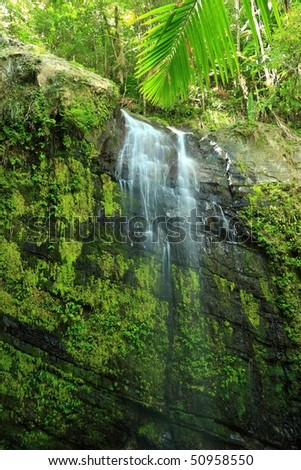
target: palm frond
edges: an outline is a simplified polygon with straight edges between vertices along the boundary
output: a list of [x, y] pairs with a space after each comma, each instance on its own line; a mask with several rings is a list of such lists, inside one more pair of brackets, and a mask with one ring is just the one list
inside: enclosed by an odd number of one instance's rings
[[[273, 12], [278, 27], [281, 27], [281, 22], [280, 18], [278, 0], [256, 0], [255, 6], [257, 6], [260, 14], [260, 18], [263, 24], [267, 39], [271, 40], [271, 15]], [[259, 45], [257, 33], [255, 24], [252, 12], [251, 0], [242, 0], [242, 4], [247, 17], [249, 22], [250, 28], [252, 32], [255, 41], [255, 45], [259, 52]]]
[[145, 24], [154, 26], [144, 34], [140, 48], [136, 77], [147, 75], [140, 90], [151, 102], [165, 106], [171, 105], [177, 98], [186, 96], [189, 84], [196, 71], [204, 83], [209, 84], [209, 74], [211, 69], [216, 82], [219, 76], [225, 82], [238, 66], [235, 49], [223, 0], [185, 0], [180, 4], [169, 4], [143, 15], [140, 19], [147, 19]]
[[[138, 20], [144, 20], [144, 25], [151, 26], [143, 36], [139, 47], [138, 62], [136, 70], [136, 77], [145, 77], [140, 89], [147, 99], [153, 103], [166, 107], [174, 103], [177, 98], [186, 96], [189, 84], [197, 73], [199, 77], [198, 83], [209, 86], [209, 78], [211, 72], [216, 82], [221, 79], [224, 83], [235, 75], [239, 67], [236, 49], [231, 31], [230, 23], [224, 0], [184, 0], [180, 3], [171, 3], [155, 9], [139, 17]], [[278, 6], [278, 0], [256, 0], [265, 29], [267, 37], [270, 38], [271, 32], [270, 23], [272, 10], [278, 26], [280, 23], [280, 18]], [[242, 0], [245, 12], [255, 39], [255, 44], [259, 48], [250, 0]]]

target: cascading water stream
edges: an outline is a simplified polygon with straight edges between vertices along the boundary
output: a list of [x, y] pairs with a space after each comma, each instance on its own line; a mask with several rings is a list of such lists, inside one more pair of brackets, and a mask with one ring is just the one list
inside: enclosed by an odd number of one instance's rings
[[[122, 188], [125, 188], [124, 182], [128, 186], [130, 205], [129, 209], [132, 215], [136, 213], [144, 217], [149, 221], [155, 216], [158, 208], [158, 190], [165, 185], [168, 166], [166, 162], [166, 158], [170, 152], [169, 143], [163, 133], [146, 123], [133, 118], [123, 110], [122, 112], [125, 120], [126, 130], [126, 135], [124, 144], [119, 156], [117, 167], [117, 176], [122, 183]], [[140, 199], [141, 206], [133, 207], [134, 199]]]
[[[189, 230], [189, 219], [192, 210], [196, 209], [196, 199], [192, 196], [197, 187], [196, 171], [194, 167], [195, 163], [187, 154], [185, 146], [185, 133], [174, 128], [164, 131], [132, 117], [126, 112], [122, 111], [125, 122], [126, 132], [124, 143], [119, 155], [116, 172], [124, 197], [124, 210], [128, 219], [127, 235], [130, 242], [141, 246], [157, 253], [162, 258], [162, 269], [163, 277], [167, 280], [170, 276], [170, 263], [176, 252], [187, 258], [195, 258], [196, 247], [191, 242]], [[144, 234], [139, 239], [136, 233]]]
[[196, 201], [191, 192], [197, 190], [197, 181], [195, 168], [194, 161], [188, 157], [186, 149], [185, 140], [186, 133], [175, 128], [169, 127], [172, 131], [177, 137], [177, 151], [178, 159], [177, 163], [178, 167], [177, 176], [177, 183], [179, 198], [179, 210], [183, 212], [183, 216], [187, 218], [191, 210], [196, 209]]

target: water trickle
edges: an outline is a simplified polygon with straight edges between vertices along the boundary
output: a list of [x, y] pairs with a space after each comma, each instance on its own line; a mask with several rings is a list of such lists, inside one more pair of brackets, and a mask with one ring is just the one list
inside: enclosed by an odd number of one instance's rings
[[[166, 130], [157, 129], [149, 124], [137, 119], [122, 111], [125, 122], [126, 133], [123, 147], [120, 152], [117, 164], [116, 175], [120, 182], [120, 186], [124, 196], [124, 212], [128, 218], [139, 217], [144, 219], [145, 237], [142, 247], [162, 255], [162, 274], [165, 278], [169, 276], [171, 259], [175, 256], [175, 252], [186, 252], [186, 256], [193, 257], [190, 234], [190, 219], [191, 211], [196, 208], [196, 200], [193, 195], [197, 189], [197, 181], [194, 161], [187, 154], [185, 143], [185, 133], [173, 128]], [[129, 227], [127, 236], [133, 241], [133, 237]], [[134, 236], [134, 244], [139, 242]]]
[[175, 128], [169, 127], [172, 131], [177, 137], [177, 185], [179, 197], [179, 209], [183, 214], [184, 217], [187, 217], [190, 211], [196, 208], [196, 200], [192, 195], [192, 191], [196, 190], [197, 186], [197, 181], [195, 167], [195, 163], [187, 154], [185, 140], [186, 133]]
[[170, 263], [171, 265], [170, 258], [170, 244], [167, 240], [164, 244], [163, 255], [163, 277], [164, 277], [168, 278], [170, 274]]
[[[117, 166], [117, 176], [120, 181], [126, 181], [128, 186], [130, 203], [130, 210], [133, 215], [136, 212], [143, 216], [148, 220], [155, 216], [158, 208], [158, 198], [161, 194], [157, 192], [165, 185], [167, 175], [168, 167], [166, 160], [170, 152], [170, 144], [163, 133], [147, 123], [138, 120], [132, 117], [124, 111], [122, 111], [125, 120], [126, 132], [125, 141], [122, 149], [119, 155]], [[135, 199], [140, 201], [141, 207], [134, 206]], [[124, 192], [124, 184], [122, 184], [122, 189]]]

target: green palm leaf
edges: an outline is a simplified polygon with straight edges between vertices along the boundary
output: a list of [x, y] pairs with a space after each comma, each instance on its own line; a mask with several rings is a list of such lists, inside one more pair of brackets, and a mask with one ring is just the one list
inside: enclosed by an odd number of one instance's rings
[[137, 76], [140, 77], [151, 72], [144, 80], [141, 90], [148, 100], [154, 103], [168, 106], [174, 102], [176, 98], [186, 96], [189, 83], [196, 71], [208, 86], [209, 84], [209, 73], [212, 69], [215, 80], [220, 76], [223, 81], [228, 80], [228, 71], [233, 71], [238, 65], [235, 53], [235, 48], [226, 14], [223, 0], [202, 1], [198, 0], [184, 0], [181, 5], [170, 4], [152, 11], [139, 18], [148, 20], [144, 24], [155, 25], [146, 32], [140, 46], [141, 50], [138, 61]]
[[[140, 90], [152, 103], [167, 107], [174, 103], [176, 99], [187, 95], [189, 83], [198, 75], [199, 83], [209, 86], [209, 77], [212, 72], [215, 81], [221, 80], [225, 82], [235, 75], [239, 67], [236, 50], [231, 31], [229, 18], [225, 6], [224, 0], [184, 0], [180, 3], [172, 3], [153, 10], [141, 16], [138, 20], [145, 20], [144, 24], [152, 27], [143, 36], [139, 49], [138, 62], [136, 72], [137, 77], [144, 77]], [[268, 7], [268, 0], [257, 0], [268, 37], [270, 34], [270, 11]], [[256, 33], [249, 0], [242, 0], [253, 33]], [[269, 0], [272, 6], [276, 20], [280, 21], [277, 6], [277, 0]]]
[[[276, 21], [278, 26], [281, 26], [281, 22], [279, 12], [279, 0], [256, 0], [257, 5], [260, 12], [260, 14], [266, 33], [268, 39], [271, 40], [271, 30], [270, 26], [271, 22], [271, 12], [273, 12]], [[255, 27], [253, 20], [252, 15], [248, 14], [248, 18], [250, 22], [250, 25], [256, 41], [257, 39], [254, 29]], [[243, 0], [243, 5], [246, 12], [250, 7], [250, 0]]]

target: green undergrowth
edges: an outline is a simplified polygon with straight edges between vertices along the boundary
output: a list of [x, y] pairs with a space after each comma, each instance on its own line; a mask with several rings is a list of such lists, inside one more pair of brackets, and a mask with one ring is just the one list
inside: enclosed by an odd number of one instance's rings
[[[249, 198], [250, 203], [240, 214], [249, 225], [259, 244], [266, 253], [273, 273], [273, 281], [278, 290], [276, 301], [277, 305], [287, 320], [288, 324], [298, 322], [299, 313], [301, 309], [301, 223], [301, 208], [300, 199], [301, 189], [298, 183], [264, 183], [254, 186]], [[300, 327], [291, 329], [291, 335], [296, 335], [296, 339], [301, 342]]]
[[[267, 256], [276, 293], [274, 301], [284, 321], [284, 326], [290, 345], [287, 352], [290, 364], [287, 368], [287, 382], [290, 383], [289, 392], [291, 396], [298, 396], [299, 392], [296, 386], [299, 380], [301, 361], [300, 353], [301, 335], [301, 322], [300, 318], [301, 302], [301, 207], [300, 199], [301, 189], [297, 183], [263, 183], [255, 185], [249, 197], [249, 205], [241, 211], [241, 215], [252, 231], [259, 245]], [[261, 282], [262, 289], [266, 297], [271, 298], [266, 286]], [[278, 378], [284, 373], [279, 368], [274, 372]], [[264, 356], [260, 352], [259, 358], [262, 362]], [[266, 387], [269, 382], [265, 380]]]

